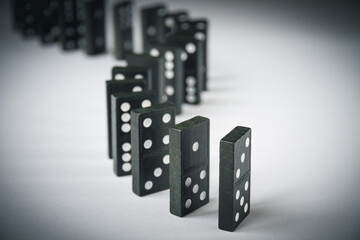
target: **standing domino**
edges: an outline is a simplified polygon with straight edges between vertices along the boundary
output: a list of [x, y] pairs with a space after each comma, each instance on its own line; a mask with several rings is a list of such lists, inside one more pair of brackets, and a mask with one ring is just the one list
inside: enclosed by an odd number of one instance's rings
[[169, 130], [170, 142], [170, 212], [175, 215], [182, 217], [208, 203], [209, 201], [209, 119], [199, 116], [198, 116], [176, 125]]
[[241, 222], [246, 218], [250, 211], [250, 180], [251, 158], [251, 129], [246, 127], [237, 127], [220, 140], [220, 172], [219, 195], [219, 228], [228, 231], [234, 231]]
[[161, 105], [156, 105], [152, 107], [133, 110], [131, 114], [131, 136], [132, 158], [133, 192], [138, 195], [143, 196], [169, 188], [169, 128], [175, 124], [175, 107], [171, 104], [163, 104]]

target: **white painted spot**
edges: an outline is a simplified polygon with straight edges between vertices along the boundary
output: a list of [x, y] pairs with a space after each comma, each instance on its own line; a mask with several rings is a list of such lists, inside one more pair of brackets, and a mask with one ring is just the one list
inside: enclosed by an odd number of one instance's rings
[[185, 51], [181, 52], [181, 53], [180, 57], [182, 61], [186, 61], [188, 58], [188, 56], [186, 52]]
[[190, 177], [188, 177], [185, 181], [185, 186], [188, 187], [190, 186], [192, 181]]
[[144, 76], [140, 74], [137, 74], [133, 77], [136, 79], [144, 79]]
[[187, 208], [191, 208], [190, 207], [192, 203], [191, 199], [187, 199], [185, 203], [185, 207]]
[[121, 127], [122, 132], [126, 133], [130, 132], [131, 128], [131, 125], [127, 123], [124, 123]]
[[165, 165], [169, 164], [170, 160], [170, 159], [169, 155], [165, 155], [163, 158], [163, 162]]
[[198, 142], [194, 142], [192, 146], [192, 149], [195, 153], [199, 148], [199, 143]]
[[173, 61], [174, 59], [174, 53], [170, 51], [166, 51], [164, 57], [165, 55], [165, 60], [168, 61]]
[[195, 95], [196, 91], [196, 88], [192, 87], [186, 87], [186, 90], [187, 94], [194, 95]]
[[241, 162], [243, 163], [245, 160], [245, 153], [242, 153], [241, 156]]
[[122, 160], [125, 162], [129, 162], [131, 159], [131, 154], [129, 153], [124, 153], [122, 156]]
[[160, 54], [159, 50], [154, 48], [150, 50], [149, 53], [152, 57], [158, 57]]
[[200, 179], [204, 179], [206, 176], [206, 170], [202, 170], [200, 173]]
[[147, 140], [145, 140], [144, 145], [145, 150], [146, 149], [150, 149], [152, 145], [152, 141], [149, 139]]
[[169, 28], [173, 27], [175, 23], [175, 20], [171, 17], [167, 17], [165, 20], [164, 25]]
[[114, 78], [116, 80], [124, 80], [125, 78], [125, 76], [123, 74], [119, 73], [117, 73]]
[[246, 147], [249, 147], [250, 141], [249, 137], [247, 138], [245, 143]]
[[166, 14], [166, 10], [164, 8], [160, 8], [159, 10], [158, 8], [157, 14], [160, 16], [164, 16]]
[[155, 177], [160, 177], [162, 174], [162, 169], [161, 168], [157, 168], [153, 171], [155, 172], [153, 173]]
[[126, 142], [122, 144], [122, 148], [124, 152], [127, 152], [131, 150], [131, 144], [128, 142]]
[[236, 193], [236, 200], [238, 200], [240, 196], [240, 190], [237, 190]]
[[155, 27], [153, 26], [149, 26], [147, 29], [147, 35], [151, 37], [155, 36], [157, 31]]
[[238, 222], [239, 218], [239, 213], [238, 211], [235, 215], [235, 222]]
[[143, 90], [142, 87], [139, 86], [135, 86], [132, 90], [132, 92], [141, 92]]
[[171, 115], [169, 113], [165, 113], [162, 118], [162, 121], [165, 123], [169, 123], [171, 119]]
[[249, 187], [249, 182], [247, 180], [244, 187], [245, 191], [247, 191]]
[[239, 178], [240, 176], [240, 167], [236, 172], [236, 178]]
[[191, 103], [195, 103], [196, 101], [196, 96], [192, 95], [187, 95], [186, 98], [187, 102]]
[[244, 196], [242, 196], [240, 200], [240, 206], [243, 206], [244, 202]]
[[143, 125], [146, 129], [147, 128], [150, 127], [152, 123], [152, 119], [150, 118], [146, 118], [145, 120], [144, 118]]
[[165, 91], [166, 95], [171, 96], [173, 96], [175, 91], [173, 87], [174, 86], [169, 85], [167, 87], [166, 85]]
[[190, 25], [187, 23], [182, 23], [180, 27], [182, 28], [180, 29], [187, 30], [190, 28]]
[[186, 77], [186, 84], [190, 87], [194, 87], [196, 84], [196, 78], [193, 76], [190, 76]]
[[174, 71], [170, 70], [166, 70], [165, 73], [165, 77], [168, 79], [173, 79], [174, 77]]
[[131, 117], [132, 116], [128, 113], [124, 113], [121, 115], [121, 119], [123, 122], [127, 122], [130, 121]]
[[206, 192], [204, 191], [202, 192], [201, 192], [200, 196], [200, 200], [202, 200], [203, 201], [206, 197]]
[[197, 184], [194, 185], [192, 190], [195, 195], [197, 193], [199, 189], [199, 185]]
[[124, 163], [122, 166], [122, 170], [125, 172], [129, 172], [131, 169], [131, 164], [129, 163]]
[[200, 22], [195, 26], [200, 30], [204, 30], [206, 28], [206, 24], [202, 22]]
[[144, 186], [146, 190], [150, 190], [153, 186], [153, 182], [151, 181], [147, 181]]
[[204, 41], [206, 38], [205, 34], [201, 32], [198, 32], [194, 34], [194, 38], [197, 40]]
[[190, 54], [192, 54], [196, 52], [196, 46], [195, 44], [190, 42], [191, 43], [187, 43], [185, 46], [185, 50]]
[[151, 105], [151, 101], [146, 99], [147, 100], [143, 100], [142, 103], [142, 107], [144, 108], [152, 106]]
[[120, 107], [120, 109], [124, 112], [126, 112], [130, 110], [131, 106], [128, 102], [123, 102]]
[[163, 138], [163, 143], [166, 145], [170, 144], [169, 143], [169, 135], [165, 135]]
[[165, 64], [165, 69], [168, 70], [173, 70], [174, 68], [174, 63], [172, 62], [166, 61]]
[[247, 213], [248, 209], [248, 203], [246, 203], [244, 207], [244, 213]]

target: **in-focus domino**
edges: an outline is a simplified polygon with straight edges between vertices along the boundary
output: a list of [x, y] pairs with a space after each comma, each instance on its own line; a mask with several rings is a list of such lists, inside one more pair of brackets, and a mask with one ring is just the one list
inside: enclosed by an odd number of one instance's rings
[[114, 173], [118, 176], [130, 175], [132, 166], [131, 163], [132, 156], [131, 155], [131, 127], [130, 123], [131, 117], [130, 113], [133, 109], [149, 107], [154, 103], [155, 95], [153, 91], [142, 91], [144, 92], [122, 93], [116, 93], [111, 95], [111, 116], [112, 130], [111, 134], [112, 138], [112, 155], [114, 162]]
[[172, 104], [162, 104], [151, 107], [133, 110], [131, 114], [131, 142], [132, 162], [133, 192], [138, 195], [142, 196], [167, 189], [169, 188], [169, 128], [175, 124], [175, 109]]
[[209, 202], [209, 119], [199, 116], [198, 116], [174, 126], [169, 130], [170, 142], [170, 212], [173, 214], [181, 217], [199, 208]]
[[246, 127], [237, 127], [220, 140], [220, 172], [219, 195], [219, 228], [228, 231], [234, 231], [237, 227], [248, 215], [250, 211], [250, 181], [251, 159], [251, 129]]
[[126, 92], [140, 92], [144, 90], [145, 88], [145, 80], [137, 79], [128, 79], [126, 80], [112, 80], [106, 81], [106, 97], [107, 113], [108, 135], [108, 140], [109, 158], [112, 158], [112, 147], [111, 128], [112, 124], [111, 123], [112, 118], [111, 117], [111, 95], [115, 93]]

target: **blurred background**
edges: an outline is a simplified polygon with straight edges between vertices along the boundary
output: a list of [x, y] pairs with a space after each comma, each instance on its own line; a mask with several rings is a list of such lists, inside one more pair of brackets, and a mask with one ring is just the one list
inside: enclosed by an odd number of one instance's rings
[[[124, 64], [114, 59], [113, 29], [111, 8], [114, 1], [107, 1], [107, 54], [89, 57], [81, 51], [63, 52], [58, 45], [42, 46], [36, 38], [25, 39], [12, 30], [10, 3], [2, 0], [0, 7], [0, 187], [0, 235], [2, 239], [281, 239], [359, 239], [360, 207], [360, 151], [358, 138], [360, 134], [360, 7], [357, 1], [175, 1], [166, 1], [170, 10], [187, 9], [192, 17], [205, 17], [209, 19], [209, 90], [202, 95], [202, 104], [197, 106], [184, 105], [183, 112], [175, 121], [180, 122], [199, 114], [210, 119], [210, 203], [185, 217], [179, 218], [169, 214], [169, 191], [164, 191], [141, 198], [131, 192], [131, 177], [115, 177], [111, 161], [107, 157], [107, 144], [105, 94], [105, 80], [109, 80], [112, 66]], [[252, 160], [251, 213], [234, 233], [218, 230], [218, 192], [219, 140], [237, 125], [251, 127], [253, 131], [252, 148]], [[137, 1], [135, 20], [136, 51], [141, 51], [139, 16], [139, 8], [156, 1]]]

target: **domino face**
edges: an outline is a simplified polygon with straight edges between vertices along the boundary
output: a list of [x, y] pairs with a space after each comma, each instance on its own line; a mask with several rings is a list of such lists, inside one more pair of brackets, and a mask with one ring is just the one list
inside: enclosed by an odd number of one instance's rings
[[112, 130], [111, 134], [112, 138], [112, 155], [114, 162], [114, 173], [118, 176], [130, 175], [132, 166], [131, 163], [132, 156], [131, 153], [131, 127], [130, 123], [131, 117], [130, 113], [133, 109], [149, 107], [154, 103], [155, 96], [152, 91], [142, 91], [144, 92], [124, 93], [116, 93], [111, 95], [111, 118]]
[[175, 215], [182, 217], [208, 203], [209, 201], [209, 119], [198, 116], [176, 125], [169, 130], [170, 142], [170, 212]]
[[39, 23], [38, 30], [41, 41], [44, 44], [53, 43], [58, 41], [59, 37], [60, 30], [58, 25], [59, 5], [59, 0], [39, 0], [37, 1], [38, 11], [38, 15]]
[[33, 0], [16, 0], [12, 3], [13, 11], [13, 15], [14, 25], [15, 29], [19, 29], [24, 37], [29, 37], [34, 36], [38, 34], [38, 26], [37, 5], [37, 1]]
[[133, 110], [131, 114], [131, 147], [132, 157], [133, 192], [138, 195], [142, 196], [167, 189], [169, 188], [169, 128], [175, 124], [175, 109], [172, 104], [163, 104], [152, 107]]
[[156, 5], [143, 8], [141, 11], [142, 32], [143, 42], [143, 48], [147, 50], [147, 44], [153, 42], [162, 42], [166, 39], [164, 39], [165, 35], [165, 31], [163, 23], [164, 21], [164, 17], [166, 13], [166, 6], [162, 4], [158, 5]]
[[219, 196], [219, 228], [228, 231], [234, 231], [242, 221], [246, 218], [250, 211], [250, 187], [251, 153], [251, 129], [244, 127], [236, 127], [220, 141], [220, 173]]
[[129, 80], [114, 80], [106, 81], [106, 97], [107, 113], [108, 135], [108, 140], [109, 158], [112, 158], [112, 147], [111, 128], [112, 124], [111, 111], [111, 95], [116, 93], [123, 92], [140, 92], [144, 90], [145, 88], [145, 81], [140, 79], [130, 79], [132, 80], [127, 79]]
[[128, 61], [129, 66], [140, 66], [149, 68], [151, 71], [151, 78], [148, 79], [148, 83], [149, 89], [153, 90], [156, 94], [158, 104], [159, 103], [164, 103], [164, 91], [163, 91], [165, 83], [165, 78], [164, 74], [165, 70], [165, 63], [164, 59], [160, 57], [156, 57], [145, 54], [127, 54], [126, 57], [127, 63]]
[[203, 76], [204, 64], [205, 44], [203, 40], [199, 40], [189, 36], [179, 36], [175, 35], [177, 36], [173, 36], [166, 41], [173, 43], [180, 44], [184, 50], [182, 54], [182, 59], [184, 62], [184, 102], [190, 104], [201, 104], [201, 93], [203, 89], [204, 74]]
[[149, 54], [155, 57], [159, 56], [164, 59], [164, 66], [165, 70], [163, 74], [165, 79], [163, 91], [163, 97], [162, 102], [168, 102], [173, 103], [176, 109], [176, 114], [181, 114], [181, 106], [183, 102], [184, 68], [184, 64], [181, 58], [183, 50], [178, 46], [172, 46], [168, 44], [154, 44], [150, 43], [148, 51]]
[[84, 2], [84, 7], [83, 5], [85, 15], [84, 19], [86, 31], [85, 32], [85, 50], [88, 55], [94, 55], [104, 53], [106, 49], [105, 28], [105, 17], [104, 0], [89, 0]]
[[198, 40], [202, 40], [204, 43], [204, 51], [203, 58], [204, 65], [201, 72], [203, 80], [203, 90], [207, 90], [207, 54], [208, 46], [207, 48], [208, 27], [208, 20], [206, 19], [195, 19], [184, 21], [180, 23], [179, 24], [179, 29], [174, 33], [178, 35], [183, 35], [192, 36], [196, 39]]
[[118, 4], [114, 5], [113, 9], [114, 23], [115, 48], [115, 54], [117, 59], [124, 59], [125, 54], [133, 52], [133, 38], [132, 33], [133, 35], [132, 25], [133, 27], [132, 18], [132, 8], [133, 6], [131, 1], [126, 1]]
[[84, 35], [86, 31], [86, 27], [83, 23], [83, 21], [85, 14], [81, 5], [82, 1], [72, 0], [67, 0], [63, 1], [60, 1], [59, 10], [60, 39], [63, 50], [72, 50], [77, 48], [83, 44], [85, 41], [80, 38]]
[[176, 11], [178, 12], [173, 12], [165, 14], [163, 23], [164, 27], [165, 37], [169, 35], [174, 34], [180, 29], [180, 25], [181, 23], [186, 21], [189, 19], [188, 12], [186, 11]]

